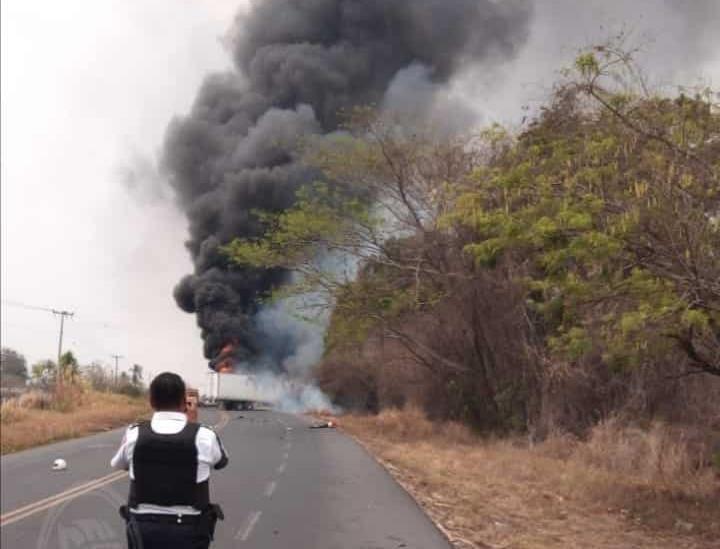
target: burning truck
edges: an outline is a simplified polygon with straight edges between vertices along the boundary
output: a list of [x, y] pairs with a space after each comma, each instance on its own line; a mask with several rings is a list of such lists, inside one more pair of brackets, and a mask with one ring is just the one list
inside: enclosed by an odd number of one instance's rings
[[[227, 410], [249, 410], [259, 405], [278, 407], [286, 411], [295, 412], [311, 407], [326, 409], [332, 408], [317, 389], [299, 380], [291, 379], [285, 372], [271, 371], [267, 366], [243, 367], [246, 362], [237, 356], [237, 345], [230, 343], [223, 347], [216, 357], [209, 361], [210, 376], [209, 389], [210, 401]], [[322, 405], [308, 406], [308, 402], [322, 402]]]
[[210, 373], [209, 392], [211, 401], [226, 410], [252, 410], [256, 405], [269, 403], [267, 399], [262, 397], [255, 375], [236, 371], [236, 344], [229, 343], [223, 347], [218, 355], [209, 362]]

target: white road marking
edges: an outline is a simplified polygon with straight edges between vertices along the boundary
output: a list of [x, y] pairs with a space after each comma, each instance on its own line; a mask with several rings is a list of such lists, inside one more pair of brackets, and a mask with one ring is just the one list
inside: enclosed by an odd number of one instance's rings
[[276, 470], [277, 474], [282, 474], [285, 472], [287, 464], [286, 463], [282, 463]]
[[102, 477], [88, 482], [65, 491], [14, 510], [0, 516], [0, 525], [5, 526], [36, 514], [50, 508], [88, 493], [96, 489], [121, 479], [127, 476], [126, 471], [118, 471]]
[[244, 542], [248, 540], [255, 526], [259, 520], [262, 513], [261, 511], [256, 511], [249, 515], [245, 522], [245, 526], [238, 531], [234, 539], [238, 539]]
[[271, 497], [275, 490], [277, 486], [277, 482], [275, 481], [271, 481], [267, 486], [265, 490], [265, 496], [267, 497]]
[[[127, 476], [127, 471], [117, 471], [107, 475], [87, 482], [64, 491], [8, 512], [0, 516], [0, 525], [5, 526], [24, 519], [73, 499], [91, 492], [97, 489], [117, 481]], [[222, 410], [220, 421], [214, 426], [217, 431], [220, 431], [226, 427], [230, 419], [230, 415], [226, 412]], [[104, 447], [105, 445], [100, 444], [98, 445], [92, 445], [89, 447]]]

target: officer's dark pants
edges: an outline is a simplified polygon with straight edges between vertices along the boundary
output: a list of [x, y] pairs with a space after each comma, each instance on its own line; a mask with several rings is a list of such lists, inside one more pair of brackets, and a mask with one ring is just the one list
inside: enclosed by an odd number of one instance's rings
[[177, 524], [162, 522], [137, 521], [132, 518], [127, 524], [128, 549], [208, 549], [210, 544], [210, 534], [198, 524]]

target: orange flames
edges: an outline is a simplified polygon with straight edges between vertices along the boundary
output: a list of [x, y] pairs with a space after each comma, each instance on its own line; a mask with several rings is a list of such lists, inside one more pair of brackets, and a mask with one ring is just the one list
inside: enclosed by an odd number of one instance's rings
[[210, 363], [210, 367], [218, 373], [230, 373], [234, 371], [233, 365], [234, 357], [235, 344], [232, 341], [224, 346], [218, 354]]

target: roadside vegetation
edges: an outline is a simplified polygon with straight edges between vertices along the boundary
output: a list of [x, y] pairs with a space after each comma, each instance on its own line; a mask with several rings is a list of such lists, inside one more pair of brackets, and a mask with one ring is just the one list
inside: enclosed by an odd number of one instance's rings
[[463, 424], [430, 422], [418, 408], [401, 411], [387, 410], [372, 416], [349, 415], [341, 418], [341, 428], [358, 438], [371, 451], [428, 512], [458, 548], [494, 548], [545, 549], [551, 547], [581, 547], [591, 549], [627, 547], [650, 549], [708, 549], [716, 547], [720, 534], [719, 493], [713, 471], [695, 466], [701, 452], [674, 427], [660, 422], [632, 431], [612, 420], [593, 427], [584, 438], [556, 434], [533, 446], [521, 437], [480, 438]]
[[1, 431], [0, 442], [2, 454], [9, 453], [66, 439], [75, 438], [120, 427], [149, 416], [150, 410], [146, 399], [119, 394], [93, 391], [79, 392], [74, 390], [65, 392], [61, 397], [38, 392], [29, 392], [16, 399], [8, 400], [2, 403], [0, 410], [0, 423]]
[[12, 349], [2, 348], [2, 376], [3, 398], [0, 408], [0, 453], [5, 454], [65, 439], [74, 438], [118, 427], [133, 422], [150, 413], [142, 382], [142, 368], [136, 365], [128, 372], [120, 374], [117, 380], [105, 369], [97, 364], [81, 367], [72, 352], [68, 351], [61, 357], [59, 373], [55, 362], [48, 360], [39, 362], [31, 367], [32, 375], [28, 375], [24, 357]]
[[[296, 283], [268, 297], [305, 299], [308, 317], [317, 309], [331, 312], [324, 359], [316, 370], [317, 383], [344, 409], [367, 417], [350, 416], [343, 424], [393, 466], [400, 478], [409, 479], [447, 526], [463, 533], [475, 546], [704, 547], [708, 535], [718, 535], [720, 508], [720, 112], [717, 93], [709, 89], [649, 90], [632, 54], [611, 44], [587, 50], [563, 76], [547, 104], [519, 128], [490, 127], [474, 135], [447, 136], [371, 108], [348, 112], [345, 131], [304, 144], [305, 161], [318, 170], [318, 183], [301, 191], [296, 206], [285, 212], [258, 212], [268, 228], [263, 238], [235, 241], [224, 250], [239, 265], [296, 271]], [[657, 538], [610, 538], [617, 528], [629, 536], [646, 527], [658, 528]], [[689, 538], [678, 545], [665, 541], [681, 534]]]

